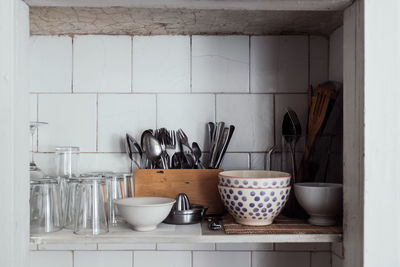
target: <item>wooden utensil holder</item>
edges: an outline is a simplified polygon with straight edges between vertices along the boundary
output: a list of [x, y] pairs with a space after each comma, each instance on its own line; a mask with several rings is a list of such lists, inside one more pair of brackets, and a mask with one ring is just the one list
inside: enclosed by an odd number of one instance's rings
[[224, 206], [222, 202], [217, 188], [218, 182], [218, 173], [224, 170], [220, 169], [137, 169], [135, 172], [135, 196], [139, 197], [144, 196], [153, 196], [175, 198], [178, 193], [184, 193], [188, 196], [190, 203], [195, 204], [203, 205], [208, 207], [207, 214], [222, 214], [224, 210]]

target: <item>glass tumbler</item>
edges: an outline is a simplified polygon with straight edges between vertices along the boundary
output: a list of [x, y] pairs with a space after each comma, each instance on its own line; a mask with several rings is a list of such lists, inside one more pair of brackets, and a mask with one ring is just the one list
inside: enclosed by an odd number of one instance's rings
[[108, 232], [108, 226], [105, 209], [104, 194], [105, 196], [105, 181], [104, 177], [86, 177], [79, 181], [76, 187], [76, 195], [77, 207], [75, 215], [74, 233], [80, 235], [96, 235]]
[[38, 180], [32, 180], [30, 183], [30, 228], [31, 234], [37, 234], [53, 232], [61, 230], [62, 226], [60, 195], [59, 184], [56, 178], [49, 178], [51, 177]]
[[78, 163], [80, 150], [79, 147], [66, 146], [64, 147], [57, 147], [56, 150], [56, 159], [57, 173], [59, 177], [65, 177], [69, 178], [78, 176]]
[[124, 186], [124, 177], [121, 175], [116, 174], [108, 176], [105, 177], [106, 187], [106, 211], [109, 225], [115, 225], [121, 222], [120, 216], [119, 216], [117, 207], [114, 202], [114, 200], [118, 199], [123, 198]]
[[77, 198], [78, 186], [82, 178], [74, 177], [67, 180], [67, 182], [66, 207], [64, 215], [64, 227], [71, 230], [74, 230], [75, 220], [76, 216], [76, 212], [78, 208], [77, 205]]

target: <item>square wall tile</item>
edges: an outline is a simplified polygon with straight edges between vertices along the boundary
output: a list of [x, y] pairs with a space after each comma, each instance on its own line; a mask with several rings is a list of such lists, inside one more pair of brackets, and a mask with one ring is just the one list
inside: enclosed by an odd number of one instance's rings
[[278, 92], [278, 72], [279, 52], [280, 36], [255, 36], [251, 37], [250, 48], [251, 65], [250, 70], [250, 92]]
[[323, 36], [310, 36], [310, 59], [328, 59], [329, 55], [329, 41], [327, 37]]
[[29, 261], [30, 263], [30, 267], [56, 267], [54, 266], [61, 267], [73, 267], [73, 255], [72, 251], [31, 251], [30, 253], [30, 257]]
[[336, 30], [330, 35], [329, 42], [329, 80], [341, 82], [343, 82], [343, 26]]
[[265, 266], [272, 267], [310, 267], [310, 254], [306, 252], [253, 252], [252, 257], [252, 267], [267, 267]]
[[219, 250], [238, 251], [256, 251], [273, 250], [273, 244], [271, 243], [217, 243], [216, 245], [216, 249]]
[[190, 92], [190, 36], [135, 36], [133, 39], [133, 92]]
[[201, 252], [193, 251], [193, 267], [250, 267], [251, 261], [251, 252], [220, 252], [222, 251], [216, 252]]
[[43, 126], [38, 130], [39, 140], [39, 151], [44, 152], [53, 152], [57, 146], [79, 146], [81, 152], [96, 151], [96, 95], [72, 94], [41, 94], [39, 97], [39, 111], [38, 120], [48, 122], [48, 125]]
[[220, 168], [224, 169], [225, 170], [232, 170], [245, 169], [249, 169], [249, 154], [247, 153], [226, 153], [222, 161]]
[[36, 94], [29, 94], [29, 104], [30, 110], [29, 108], [30, 114], [30, 121], [37, 121], [37, 117], [38, 107], [37, 108], [38, 102], [37, 104], [38, 95]]
[[273, 99], [272, 95], [257, 94], [253, 95], [245, 94], [241, 95], [238, 94], [234, 95], [217, 95], [217, 121], [223, 121], [227, 124], [232, 124], [236, 127], [227, 151], [240, 152], [256, 152], [263, 151], [274, 143]]
[[[289, 107], [296, 113], [301, 125], [302, 131], [302, 136], [305, 136], [306, 132], [307, 123], [308, 117], [308, 113], [307, 94], [279, 94], [275, 96], [275, 144], [281, 145], [282, 141], [282, 124], [284, 116], [286, 112], [286, 108]], [[296, 150], [301, 152], [304, 147], [304, 137], [298, 141]]]
[[318, 87], [318, 85], [328, 81], [328, 59], [310, 59], [310, 84], [313, 86], [314, 90]]
[[180, 251], [191, 250], [195, 251], [206, 250], [206, 251], [215, 250], [215, 243], [158, 243], [157, 246], [157, 250], [175, 250]]
[[311, 252], [311, 267], [330, 267], [331, 265], [331, 253], [329, 252]]
[[192, 92], [232, 92], [237, 93], [249, 91], [249, 36], [192, 36]]
[[72, 40], [70, 37], [62, 36], [31, 36], [29, 44], [29, 57], [28, 61], [29, 67], [29, 92], [71, 92], [72, 74]]
[[156, 96], [154, 95], [111, 94], [100, 94], [98, 100], [98, 151], [103, 152], [125, 152], [125, 137], [126, 133], [129, 133], [140, 142], [140, 136], [143, 131], [150, 128], [153, 129], [156, 127]]
[[267, 162], [266, 161], [266, 153], [251, 153], [251, 169], [254, 170], [266, 170], [267, 166], [266, 167]]
[[124, 251], [74, 251], [74, 267], [107, 267], [111, 266], [126, 267], [132, 267], [132, 252]]
[[208, 146], [207, 138], [208, 140], [207, 123], [211, 121], [215, 121], [215, 96], [210, 94], [161, 94], [157, 96], [157, 128], [165, 127], [170, 130], [178, 130], [180, 127], [185, 132], [189, 139], [189, 143], [196, 142], [200, 145], [203, 152], [206, 143]]
[[177, 251], [134, 251], [134, 262], [133, 266], [138, 267], [154, 267], [158, 266], [167, 267], [186, 267], [191, 266], [192, 259], [191, 256], [191, 252]]
[[78, 36], [74, 37], [73, 70], [73, 92], [131, 92], [131, 37], [127, 36], [112, 36], [90, 35]]
[[308, 84], [308, 36], [281, 36], [279, 44], [279, 52], [278, 75], [278, 92], [307, 92]]

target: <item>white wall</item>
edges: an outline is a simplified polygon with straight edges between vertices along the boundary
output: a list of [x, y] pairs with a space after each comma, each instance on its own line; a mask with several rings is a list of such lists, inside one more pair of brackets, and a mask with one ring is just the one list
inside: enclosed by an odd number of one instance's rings
[[5, 0], [0, 2], [0, 34], [1, 38], [0, 47], [0, 146], [0, 184], [0, 209], [3, 215], [0, 224], [0, 266], [11, 266], [20, 267], [28, 265], [28, 253], [29, 221], [27, 215], [29, 211], [28, 154], [28, 93], [25, 67], [29, 34], [29, 9], [23, 1]]
[[[315, 86], [328, 79], [328, 38], [314, 36], [270, 36], [260, 37], [238, 36], [160, 36], [145, 37], [113, 36], [78, 36], [73, 38], [66, 36], [32, 36], [30, 50], [30, 100], [32, 104], [31, 120], [48, 121], [49, 125], [39, 129], [35, 156], [40, 166], [50, 173], [55, 173], [53, 149], [59, 145], [77, 145], [82, 150], [80, 166], [82, 171], [110, 170], [115, 171], [128, 171], [129, 164], [121, 139], [127, 131], [137, 137], [145, 128], [167, 127], [174, 129], [181, 127], [188, 133], [190, 141], [198, 141], [203, 147], [207, 122], [223, 120], [236, 126], [236, 131], [222, 167], [226, 169], [264, 169], [264, 151], [275, 143], [280, 143], [280, 130], [285, 107], [290, 106], [299, 114], [304, 130], [307, 113], [306, 93], [309, 81]], [[120, 266], [131, 266], [133, 257], [134, 266], [186, 266], [231, 266], [278, 266], [331, 267], [331, 244], [202, 244], [167, 245], [155, 244], [149, 247], [142, 245], [110, 251], [104, 248], [85, 248], [94, 251], [86, 252], [72, 246], [39, 247], [40, 251], [32, 252], [32, 266], [53, 266], [60, 263], [67, 267], [87, 266], [87, 262], [96, 262], [97, 266], [116, 258]]]
[[[364, 209], [364, 266], [368, 267], [377, 266], [400, 266], [400, 213], [398, 207], [400, 203], [400, 195], [398, 191], [400, 184], [399, 176], [400, 166], [398, 159], [400, 148], [400, 140], [392, 137], [400, 134], [399, 107], [400, 96], [398, 82], [400, 71], [400, 3], [396, 0], [390, 0], [383, 5], [372, 1], [365, 1], [365, 158]], [[375, 214], [378, 209], [380, 214], [385, 214], [384, 221]]]
[[332, 33], [329, 37], [329, 80], [343, 82], [343, 26], [341, 26]]

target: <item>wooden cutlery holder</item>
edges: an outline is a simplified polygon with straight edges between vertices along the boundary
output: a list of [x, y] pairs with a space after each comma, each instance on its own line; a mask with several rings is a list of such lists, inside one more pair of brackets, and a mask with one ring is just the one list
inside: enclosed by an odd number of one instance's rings
[[217, 188], [218, 182], [218, 173], [224, 170], [221, 169], [137, 169], [135, 172], [135, 197], [148, 196], [153, 196], [175, 198], [178, 193], [185, 193], [188, 197], [191, 203], [207, 206], [208, 208], [207, 214], [222, 214], [224, 210], [224, 206], [222, 202]]

